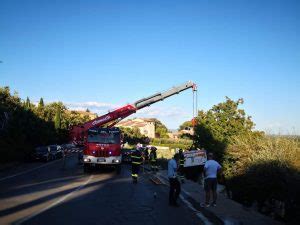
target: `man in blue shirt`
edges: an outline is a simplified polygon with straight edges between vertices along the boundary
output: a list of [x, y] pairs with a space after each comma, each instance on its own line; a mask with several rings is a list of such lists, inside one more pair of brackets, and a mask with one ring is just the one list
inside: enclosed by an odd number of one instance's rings
[[178, 167], [179, 155], [177, 152], [172, 159], [168, 161], [168, 176], [170, 185], [169, 198], [169, 204], [172, 206], [178, 206], [177, 201], [178, 198], [181, 191], [181, 188], [180, 183], [177, 177], [177, 171]]

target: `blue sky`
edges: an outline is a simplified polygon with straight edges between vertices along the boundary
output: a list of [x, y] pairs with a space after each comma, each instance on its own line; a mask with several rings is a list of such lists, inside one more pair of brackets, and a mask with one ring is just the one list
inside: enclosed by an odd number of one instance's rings
[[[72, 108], [83, 108], [87, 106], [100, 114], [110, 109], [128, 103], [189, 80], [193, 81], [199, 85], [199, 108], [205, 110], [229, 97], [235, 99], [242, 97], [245, 101], [244, 107], [247, 113], [252, 116], [257, 128], [273, 133], [300, 134], [300, 124], [299, 120], [300, 102], [299, 90], [300, 86], [300, 46], [299, 42], [300, 26], [300, 1], [272, 0], [268, 1], [258, 0], [213, 1], [209, 0], [187, 1], [89, 1], [28, 1], [1, 0], [0, 5], [0, 79], [0, 86], [8, 85], [13, 90], [17, 90], [22, 98], [28, 96], [35, 102], [42, 96], [47, 102], [60, 100], [66, 103]], [[190, 90], [147, 108], [135, 116], [156, 117], [160, 119], [170, 128], [176, 128], [184, 121], [192, 118], [192, 95]]]

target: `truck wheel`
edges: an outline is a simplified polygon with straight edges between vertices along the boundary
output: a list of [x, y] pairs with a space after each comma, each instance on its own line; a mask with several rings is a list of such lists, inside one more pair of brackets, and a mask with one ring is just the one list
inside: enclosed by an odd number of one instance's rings
[[117, 165], [116, 168], [117, 175], [118, 174], [122, 173], [121, 172], [121, 165]]

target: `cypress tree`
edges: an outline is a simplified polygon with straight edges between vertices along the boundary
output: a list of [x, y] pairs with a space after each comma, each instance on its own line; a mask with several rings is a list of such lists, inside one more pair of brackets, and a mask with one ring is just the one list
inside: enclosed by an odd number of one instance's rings
[[61, 110], [59, 106], [58, 105], [54, 119], [55, 127], [56, 129], [60, 129], [61, 127]]
[[38, 106], [39, 109], [43, 109], [44, 107], [44, 103], [43, 98], [40, 98], [40, 100]]
[[30, 100], [28, 96], [25, 103], [25, 108], [28, 109], [30, 109]]

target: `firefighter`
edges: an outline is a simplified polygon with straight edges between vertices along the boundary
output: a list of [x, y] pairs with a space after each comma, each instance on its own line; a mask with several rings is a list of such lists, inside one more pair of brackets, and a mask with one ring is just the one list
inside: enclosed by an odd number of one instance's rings
[[156, 149], [157, 151], [156, 147], [152, 146], [151, 148], [150, 155], [150, 159], [151, 171], [155, 172], [158, 171], [157, 160], [157, 158]]
[[183, 151], [182, 149], [179, 149], [179, 163], [178, 176], [181, 182], [184, 183], [184, 164], [185, 160], [184, 156]]
[[146, 163], [149, 159], [149, 156], [148, 147], [145, 147], [144, 152], [144, 159]]
[[136, 149], [136, 150], [132, 152], [131, 157], [132, 171], [132, 175], [133, 183], [137, 183], [139, 170], [140, 166], [142, 162], [142, 156], [141, 152], [139, 148]]

